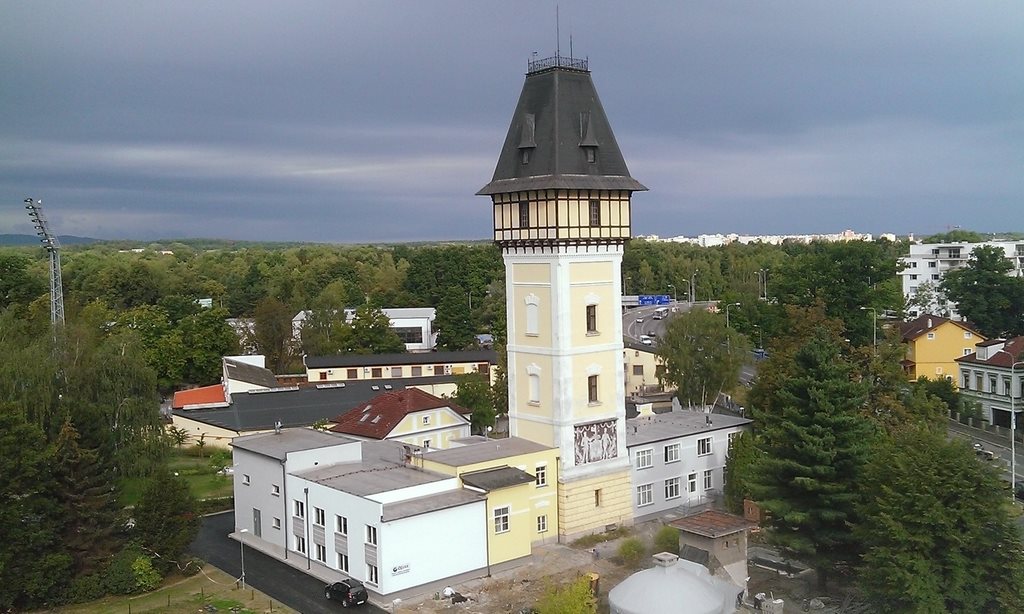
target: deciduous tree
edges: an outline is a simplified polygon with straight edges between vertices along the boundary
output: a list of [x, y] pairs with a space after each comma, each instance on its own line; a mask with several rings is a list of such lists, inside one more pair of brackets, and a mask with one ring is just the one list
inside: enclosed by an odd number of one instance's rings
[[486, 377], [482, 374], [470, 373], [455, 376], [457, 390], [453, 398], [459, 405], [473, 412], [471, 417], [472, 427], [475, 432], [479, 433], [488, 427], [493, 427], [495, 420], [495, 411], [493, 405], [493, 398], [489, 383]]
[[698, 309], [672, 318], [664, 334], [660, 340], [657, 353], [665, 362], [665, 378], [677, 387], [676, 395], [682, 403], [691, 406], [701, 406], [714, 403], [720, 392], [729, 392], [737, 385], [740, 369], [750, 355], [751, 346], [747, 338], [725, 324], [725, 316]]
[[1013, 269], [1013, 263], [1006, 258], [1002, 249], [989, 246], [981, 246], [974, 249], [966, 267], [951, 271], [946, 274], [940, 287], [950, 300], [957, 302], [957, 311], [989, 337], [1006, 336], [1010, 337], [1024, 334], [1024, 278], [1008, 275]]
[[351, 324], [351, 335], [347, 351], [358, 354], [371, 354], [400, 353], [405, 351], [405, 345], [391, 326], [390, 320], [379, 307], [366, 303], [357, 308]]

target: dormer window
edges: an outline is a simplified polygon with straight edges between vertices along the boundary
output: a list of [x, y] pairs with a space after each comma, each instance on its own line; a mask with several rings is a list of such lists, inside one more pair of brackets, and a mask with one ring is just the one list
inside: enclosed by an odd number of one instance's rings
[[592, 147], [587, 147], [583, 149], [585, 149], [587, 161], [589, 163], [596, 163], [596, 148]]
[[530, 149], [521, 149], [521, 163], [524, 165], [528, 165], [530, 160]]

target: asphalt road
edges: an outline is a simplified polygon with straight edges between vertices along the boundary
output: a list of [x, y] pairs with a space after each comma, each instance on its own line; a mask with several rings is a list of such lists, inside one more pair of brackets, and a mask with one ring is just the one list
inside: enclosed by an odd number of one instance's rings
[[[316, 614], [342, 611], [340, 604], [325, 600], [323, 582], [247, 546], [245, 553], [246, 584], [250, 585], [279, 602], [303, 614]], [[233, 512], [203, 517], [199, 534], [191, 546], [192, 553], [236, 578], [240, 576], [240, 544], [227, 536], [234, 528]], [[386, 611], [370, 604], [366, 604], [355, 611], [382, 613]]]

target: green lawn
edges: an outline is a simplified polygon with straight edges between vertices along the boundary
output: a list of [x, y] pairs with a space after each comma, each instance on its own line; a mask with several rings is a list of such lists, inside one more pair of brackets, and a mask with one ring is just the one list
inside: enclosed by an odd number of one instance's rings
[[[230, 496], [233, 489], [233, 481], [231, 476], [219, 475], [211, 465], [209, 453], [204, 457], [195, 456], [186, 449], [174, 449], [168, 462], [168, 469], [180, 475], [188, 484], [193, 495], [198, 499], [216, 498]], [[120, 503], [125, 506], [134, 505], [139, 501], [148, 481], [147, 478], [127, 478], [121, 481], [121, 488]]]

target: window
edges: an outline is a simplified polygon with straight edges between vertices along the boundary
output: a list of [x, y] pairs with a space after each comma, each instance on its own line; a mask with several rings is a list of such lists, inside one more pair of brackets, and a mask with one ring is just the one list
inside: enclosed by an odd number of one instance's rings
[[963, 350], [963, 354], [964, 356], [968, 355], [973, 351], [969, 348], [964, 348]]
[[537, 487], [547, 486], [546, 471], [546, 465], [540, 465], [535, 468], [535, 483]]
[[537, 533], [543, 533], [548, 531], [547, 515], [541, 515], [537, 517]]
[[641, 363], [641, 365], [633, 365], [632, 371], [634, 376], [643, 376], [644, 374], [644, 367]]
[[735, 439], [741, 435], [741, 431], [733, 431], [735, 432], [731, 432], [727, 435], [728, 441], [728, 445], [731, 449], [732, 444]]
[[936, 339], [935, 338], [935, 333], [931, 332], [927, 333], [927, 339], [932, 340]]
[[354, 368], [351, 368], [347, 369], [347, 376], [346, 374], [347, 379], [358, 379], [358, 369]]
[[696, 492], [697, 478], [697, 474], [695, 472], [688, 474], [688, 492], [692, 493]]
[[637, 487], [637, 506], [640, 507], [652, 504], [653, 502], [652, 484], [646, 484]]
[[276, 484], [272, 484], [271, 490], [271, 494], [274, 496], [280, 496], [280, 486]]
[[[937, 264], [935, 261], [929, 261], [929, 263], [928, 263], [930, 268], [936, 268]], [[937, 254], [937, 251], [936, 252]]]
[[324, 545], [320, 544], [315, 544], [315, 558], [322, 563], [326, 563], [326, 549]]
[[327, 372], [322, 370], [319, 374], [319, 378], [322, 382], [323, 381], [327, 380], [328, 376]]
[[519, 202], [518, 206], [519, 228], [529, 228], [531, 224], [530, 216], [529, 203], [527, 202]]
[[520, 150], [521, 156], [521, 161], [523, 165], [528, 165], [530, 158], [530, 148], [524, 148]]
[[677, 498], [680, 496], [680, 477], [674, 477], [665, 480], [664, 486], [665, 488], [665, 499], [667, 500]]
[[697, 452], [698, 456], [703, 456], [712, 454], [712, 437], [705, 437], [707, 438], [702, 438], [697, 441]]
[[598, 395], [598, 375], [592, 375], [588, 377], [588, 399], [589, 403], [594, 404], [599, 402]]
[[296, 551], [305, 554], [306, 552], [306, 542], [304, 537], [295, 534], [295, 539]]
[[636, 450], [635, 456], [637, 469], [643, 469], [652, 467], [653, 463], [652, 461], [653, 453], [653, 449]]
[[382, 368], [377, 367], [371, 369], [371, 377], [374, 378], [381, 378], [382, 376]]
[[482, 363], [478, 363], [476, 370], [479, 374], [489, 375], [489, 363], [484, 362]]
[[995, 375], [989, 375], [989, 381], [988, 392], [993, 393], [993, 394], [997, 392], [997, 385], [996, 383], [997, 379]]
[[932, 280], [938, 280], [940, 276], [938, 275], [940, 274], [932, 274], [931, 277]]
[[911, 280], [917, 280], [918, 276], [915, 274], [911, 274], [910, 277]]
[[936, 367], [935, 372], [936, 375], [942, 375], [943, 373], [943, 368], [941, 367]]
[[676, 462], [680, 460], [680, 444], [677, 443], [664, 446], [664, 461], [666, 464]]
[[347, 554], [337, 553], [337, 565], [340, 570], [347, 573], [349, 570], [349, 558]]
[[962, 375], [962, 382], [961, 387], [965, 389], [970, 389], [970, 371], [965, 371]]
[[377, 585], [379, 581], [379, 576], [378, 567], [374, 565], [367, 564], [367, 576], [366, 580], [368, 584]]
[[281, 526], [281, 519], [278, 517], [274, 517], [272, 523], [272, 528], [280, 530]]
[[401, 367], [392, 367], [391, 370], [391, 377], [394, 378], [401, 378], [403, 374], [403, 368]]
[[251, 479], [249, 474], [245, 474], [243, 475], [243, 479], [242, 481], [244, 485], [250, 485], [251, 483]]
[[294, 509], [293, 516], [300, 518], [304, 518], [305, 511], [305, 507], [303, 502], [299, 500], [294, 500]]
[[418, 344], [423, 342], [423, 331], [422, 327], [396, 327], [392, 329], [399, 337], [404, 344]]
[[529, 382], [529, 403], [534, 404], [539, 404], [540, 400], [540, 382], [538, 373], [530, 373], [528, 378]]
[[422, 417], [422, 425], [429, 425], [430, 423], [430, 416], [428, 415]]
[[964, 339], [971, 339], [972, 337], [972, 332], [968, 331], [965, 331], [963, 334]]
[[413, 366], [411, 369], [411, 376], [416, 377], [422, 376], [422, 366]]
[[526, 308], [526, 327], [525, 334], [528, 336], [537, 336], [539, 333], [539, 298], [531, 294], [525, 298]]
[[593, 334], [597, 333], [597, 318], [596, 313], [597, 305], [586, 305], [586, 329], [588, 334]]
[[600, 209], [600, 202], [597, 200], [589, 200], [589, 220], [590, 226], [600, 226], [601, 222]]
[[370, 525], [366, 525], [366, 535], [365, 540], [367, 544], [374, 545], [378, 545], [377, 527]]
[[510, 509], [507, 505], [502, 507], [495, 508], [493, 512], [494, 528], [495, 533], [504, 533], [509, 531], [509, 521]]
[[596, 163], [596, 147], [586, 147], [586, 157], [588, 163]]
[[325, 513], [322, 508], [314, 507], [314, 524], [321, 527], [325, 526]]
[[347, 518], [343, 516], [336, 515], [336, 532], [342, 535], [348, 535], [348, 527]]
[[703, 484], [704, 490], [709, 490], [713, 488], [713, 470], [705, 470], [703, 476]]
[[975, 390], [979, 391], [983, 391], [983, 373], [975, 373]]
[[424, 439], [422, 444], [422, 448], [429, 449], [431, 444], [431, 440], [429, 439]]

